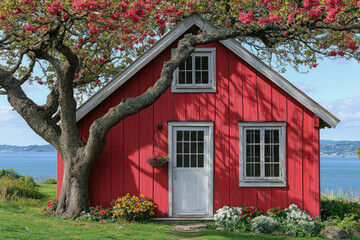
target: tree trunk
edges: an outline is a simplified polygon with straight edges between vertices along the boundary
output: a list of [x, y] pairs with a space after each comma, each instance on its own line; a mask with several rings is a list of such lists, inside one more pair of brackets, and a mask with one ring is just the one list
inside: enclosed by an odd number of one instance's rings
[[89, 192], [88, 187], [89, 177], [91, 169], [90, 163], [84, 165], [74, 164], [70, 164], [76, 162], [87, 162], [85, 161], [80, 161], [84, 159], [71, 159], [70, 161], [67, 159], [63, 159], [63, 167], [64, 167], [62, 184], [61, 193], [58, 200], [58, 205], [56, 213], [62, 215], [62, 218], [69, 219], [69, 218], [76, 217], [80, 215], [82, 211], [88, 210], [89, 206]]

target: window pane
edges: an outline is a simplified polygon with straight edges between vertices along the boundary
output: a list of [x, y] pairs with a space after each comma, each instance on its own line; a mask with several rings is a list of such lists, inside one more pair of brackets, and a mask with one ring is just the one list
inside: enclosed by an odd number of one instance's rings
[[253, 177], [253, 171], [252, 164], [246, 164], [246, 176], [249, 177]]
[[191, 131], [191, 141], [196, 141], [197, 139], [196, 140], [196, 135], [197, 131]]
[[204, 131], [198, 131], [198, 141], [204, 141]]
[[260, 157], [260, 145], [254, 145], [254, 156], [261, 158]]
[[280, 171], [279, 166], [279, 164], [274, 164], [273, 169], [274, 167], [274, 175], [272, 176], [277, 177], [279, 177], [280, 176], [279, 171]]
[[189, 141], [189, 131], [184, 131], [184, 141]]
[[204, 153], [204, 144], [202, 143], [198, 143], [198, 153]]
[[195, 59], [195, 70], [200, 70], [201, 68], [201, 57], [200, 56], [196, 56]]
[[273, 132], [273, 143], [279, 143], [279, 130], [272, 130]]
[[271, 168], [272, 164], [265, 164], [265, 177], [271, 177]]
[[201, 72], [197, 71], [195, 73], [195, 83], [197, 84], [201, 84]]
[[179, 71], [179, 84], [185, 84], [185, 72], [181, 71]]
[[273, 146], [269, 145], [265, 145], [265, 161], [267, 162], [269, 161], [270, 163], [272, 154], [271, 149], [272, 151], [271, 147]]
[[191, 167], [196, 167], [196, 155], [191, 155]]
[[181, 131], [177, 131], [177, 141], [181, 141], [182, 140], [183, 132]]
[[185, 62], [179, 65], [179, 70], [185, 70]]
[[203, 70], [202, 75], [202, 83], [204, 84], [208, 84], [209, 82], [209, 77], [208, 72], [204, 72]]
[[186, 84], [192, 84], [192, 72], [191, 71], [187, 71], [186, 74]]
[[184, 153], [189, 153], [189, 144], [190, 143], [186, 142], [184, 144]]
[[189, 167], [189, 155], [184, 155], [184, 167]]
[[273, 146], [273, 150], [274, 154], [273, 152], [273, 157], [272, 161], [275, 162], [279, 162], [279, 145], [275, 145]]
[[256, 164], [254, 164], [255, 169], [254, 173], [255, 171], [255, 177], [260, 177], [260, 164], [258, 163]]
[[190, 59], [186, 60], [186, 70], [192, 70], [192, 58], [188, 58]]
[[204, 156], [202, 155], [198, 155], [198, 167], [204, 167]]
[[177, 155], [177, 162], [176, 166], [178, 167], [182, 167], [183, 166], [182, 163], [182, 155]]
[[279, 143], [279, 130], [265, 130], [265, 143]]
[[182, 143], [180, 142], [181, 143], [177, 143], [177, 153], [182, 153]]
[[249, 157], [253, 155], [252, 152], [252, 146], [250, 145], [246, 145], [246, 157]]
[[208, 70], [208, 62], [209, 60], [207, 56], [203, 56], [202, 59], [202, 70]]
[[196, 152], [197, 148], [196, 150], [197, 143], [192, 142], [191, 145], [191, 153], [196, 153]]
[[260, 130], [247, 130], [246, 133], [246, 142], [249, 143], [260, 143]]

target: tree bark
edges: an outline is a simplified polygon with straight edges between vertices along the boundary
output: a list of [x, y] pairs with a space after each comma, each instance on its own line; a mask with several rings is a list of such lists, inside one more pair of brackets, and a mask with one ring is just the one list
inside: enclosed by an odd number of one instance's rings
[[61, 193], [58, 200], [58, 206], [56, 212], [57, 215], [62, 215], [62, 217], [66, 219], [79, 216], [81, 212], [87, 210], [89, 207], [89, 198], [88, 183], [92, 165], [88, 164], [78, 164], [81, 162], [90, 162], [78, 157], [64, 156], [63, 161], [63, 177], [62, 182]]

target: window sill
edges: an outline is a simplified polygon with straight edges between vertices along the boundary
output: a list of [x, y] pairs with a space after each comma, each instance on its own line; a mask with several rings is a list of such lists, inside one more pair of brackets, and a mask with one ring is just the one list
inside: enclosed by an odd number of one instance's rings
[[202, 87], [196, 88], [198, 87], [190, 88], [179, 88], [172, 86], [171, 91], [173, 93], [216, 93], [216, 88], [200, 88]]
[[240, 181], [239, 186], [242, 187], [286, 187], [286, 182], [280, 181]]

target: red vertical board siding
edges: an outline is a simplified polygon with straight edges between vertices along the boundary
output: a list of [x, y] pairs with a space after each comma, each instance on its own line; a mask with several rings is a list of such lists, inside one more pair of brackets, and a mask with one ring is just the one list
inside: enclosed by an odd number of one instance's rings
[[320, 212], [319, 211], [320, 207], [319, 202], [319, 193], [320, 191], [318, 182], [319, 177], [318, 170], [319, 166], [318, 149], [318, 143], [313, 139], [318, 139], [318, 135], [317, 130], [314, 126], [314, 114], [305, 108], [304, 113], [304, 117], [303, 140], [303, 192], [304, 200], [303, 198], [304, 206], [304, 210], [311, 212], [311, 216], [319, 216]]
[[[174, 114], [172, 111], [173, 107], [171, 92], [170, 88], [154, 103], [154, 127], [153, 125], [154, 133], [154, 153], [164, 156], [168, 156], [168, 130], [167, 121], [173, 118]], [[168, 216], [168, 168], [162, 168], [160, 169], [154, 169], [154, 201], [157, 206], [155, 214], [158, 217], [163, 217]], [[154, 82], [160, 77], [162, 65], [164, 61], [170, 60], [170, 49], [168, 48], [162, 53], [154, 59]], [[159, 130], [157, 129], [157, 125], [161, 124], [163, 129]]]
[[[140, 154], [140, 193], [149, 198], [153, 199], [153, 168], [146, 163], [146, 158], [152, 157], [153, 153], [153, 121], [154, 107], [153, 105], [145, 109], [140, 112], [140, 144], [139, 148]], [[145, 66], [140, 72], [140, 93], [144, 92], [153, 85], [153, 61]]]
[[[219, 43], [214, 43], [205, 47], [216, 47], [217, 93], [172, 93], [170, 88], [153, 105], [137, 114], [123, 120], [112, 129], [107, 137], [108, 144], [92, 169], [89, 184], [91, 206], [99, 204], [108, 205], [110, 201], [127, 193], [136, 194], [142, 193], [153, 199], [158, 206], [155, 216], [162, 217], [168, 216], [168, 168], [154, 170], [144, 161], [153, 154], [168, 155], [168, 121], [214, 121], [214, 176], [214, 210], [227, 205], [235, 205], [248, 204], [255, 205], [265, 210], [271, 207], [285, 208], [292, 202], [310, 212], [312, 216], [319, 215], [320, 208], [319, 165], [319, 129], [314, 128], [320, 119], [262, 75]], [[239, 121], [287, 121], [287, 188], [239, 188], [239, 181]], [[123, 97], [137, 96], [147, 90], [159, 78], [164, 61], [170, 59], [170, 48], [168, 48], [142, 69], [79, 122], [79, 132], [86, 142], [91, 123], [106, 112], [111, 107], [119, 103]], [[58, 195], [60, 194], [62, 178], [62, 158], [58, 155], [57, 165]], [[159, 124], [164, 127], [160, 130], [156, 129]]]
[[190, 94], [186, 94], [185, 97], [186, 98], [185, 103], [186, 107], [185, 108], [186, 115], [185, 113], [185, 120], [188, 121], [199, 121], [199, 115], [200, 117], [199, 108], [199, 99], [200, 97], [198, 93], [194, 93]]
[[[256, 77], [255, 70], [246, 63], [244, 63], [243, 66], [243, 105], [244, 121], [258, 121], [258, 114], [257, 93], [257, 81]], [[257, 206], [257, 188], [251, 187], [247, 187], [242, 191], [244, 191], [243, 200], [243, 204], [253, 205]], [[238, 166], [241, 168], [243, 166]]]
[[219, 45], [216, 53], [216, 68], [217, 74], [216, 79], [217, 83], [216, 106], [214, 136], [214, 145], [215, 149], [214, 162], [214, 209], [217, 210], [225, 205], [229, 205], [229, 176], [229, 142], [229, 112], [228, 105], [229, 107], [228, 88], [228, 50], [222, 46]]
[[[272, 121], [287, 121], [287, 102], [286, 93], [277, 86], [274, 84], [272, 84]], [[287, 207], [287, 202], [286, 198], [287, 196], [286, 192], [287, 192], [285, 187], [281, 187], [283, 188], [272, 188], [272, 192], [271, 205], [273, 207], [279, 207], [283, 209]], [[287, 169], [288, 167], [288, 155], [287, 153], [286, 163]], [[288, 173], [287, 175], [287, 180], [288, 178]]]
[[[110, 142], [106, 143], [111, 145], [111, 158], [112, 156], [111, 163], [112, 163], [111, 168], [111, 199], [113, 200], [124, 195], [124, 172], [123, 168], [124, 164], [123, 156], [124, 150], [124, 121], [121, 121], [112, 128], [110, 132]], [[120, 88], [111, 95], [112, 101], [112, 106], [119, 104], [123, 97], [124, 91], [123, 93], [123, 88]]]
[[288, 97], [287, 102], [287, 114], [288, 118], [287, 133], [287, 154], [288, 162], [287, 175], [288, 179], [287, 186], [287, 206], [291, 203], [297, 204], [299, 208], [303, 208], [302, 173], [302, 138], [303, 116], [303, 107], [297, 101], [290, 97]]
[[[124, 164], [124, 194], [130, 193], [132, 195], [139, 194], [139, 177], [140, 179], [139, 170], [139, 113], [124, 119]], [[129, 81], [124, 84], [124, 98], [129, 97], [133, 97], [139, 95], [139, 74], [135, 74]]]
[[239, 205], [243, 203], [243, 188], [239, 188], [239, 131], [238, 122], [243, 119], [242, 92], [242, 72], [243, 66], [241, 62], [237, 56], [231, 52], [229, 54], [229, 91], [230, 131], [230, 147], [229, 151], [230, 159], [230, 205], [235, 206]]
[[[272, 85], [270, 81], [262, 75], [261, 74], [257, 74], [257, 87], [258, 105], [258, 109], [259, 121], [271, 121], [272, 119]], [[267, 209], [271, 208], [272, 189], [267, 187], [265, 188], [258, 188], [258, 207], [263, 210], [267, 210]]]
[[[320, 129], [317, 127], [318, 128], [313, 128], [314, 134], [314, 139], [312, 140], [314, 145], [313, 152], [313, 156], [312, 160], [310, 164], [311, 171], [313, 175], [313, 181], [311, 185], [311, 191], [314, 195], [314, 198], [311, 205], [312, 212], [310, 214], [313, 216], [320, 216], [321, 212], [321, 197], [320, 190], [321, 192], [320, 185]], [[319, 118], [316, 114], [314, 117], [314, 122], [316, 127], [317, 126], [319, 126], [320, 122], [319, 123]]]
[[62, 184], [63, 176], [63, 165], [61, 157], [59, 153], [57, 153], [57, 199], [60, 196]]

